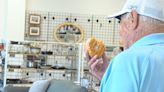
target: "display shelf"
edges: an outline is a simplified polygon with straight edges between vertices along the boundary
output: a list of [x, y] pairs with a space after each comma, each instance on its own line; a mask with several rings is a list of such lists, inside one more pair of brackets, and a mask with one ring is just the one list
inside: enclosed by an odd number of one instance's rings
[[[84, 59], [84, 47], [85, 45], [81, 43], [79, 44], [61, 43], [60, 41], [59, 43], [55, 42], [45, 42], [27, 41], [23, 41], [15, 44], [11, 44], [11, 43], [8, 45], [7, 62], [5, 65], [7, 64], [6, 73], [5, 71], [6, 77], [6, 85], [17, 85], [33, 83], [35, 81], [45, 79], [50, 79], [69, 80], [76, 81], [81, 84], [83, 80], [87, 80], [89, 82], [85, 86], [92, 89], [93, 90], [98, 84], [99, 86], [100, 81], [95, 78], [89, 71], [89, 69], [87, 63]], [[110, 53], [108, 55], [110, 56], [112, 52], [115, 47], [113, 46], [109, 46], [107, 47], [106, 48], [106, 53]], [[31, 46], [35, 47], [40, 48], [40, 51], [36, 53], [32, 53], [30, 49]]]
[[8, 85], [19, 87], [31, 87], [32, 84], [31, 83], [29, 84], [10, 84]]
[[[78, 61], [79, 63], [79, 45], [77, 44], [71, 44], [52, 42], [49, 43], [47, 42], [21, 41], [23, 42], [10, 42], [8, 46], [8, 59], [6, 65], [7, 63], [7, 68], [5, 73], [6, 75], [6, 85], [22, 84], [22, 81], [27, 83], [31, 83], [38, 80], [45, 79], [53, 79], [68, 80], [77, 81], [77, 80], [80, 75], [78, 75], [80, 71], [79, 66], [80, 68]], [[39, 51], [31, 51], [31, 47], [38, 48], [39, 48]]]

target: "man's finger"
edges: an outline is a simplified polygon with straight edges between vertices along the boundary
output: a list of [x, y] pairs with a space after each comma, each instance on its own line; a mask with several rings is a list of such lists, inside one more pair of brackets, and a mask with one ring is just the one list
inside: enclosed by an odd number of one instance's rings
[[103, 62], [104, 61], [108, 61], [108, 59], [105, 53], [104, 53], [102, 57]]
[[90, 59], [88, 63], [89, 67], [97, 60], [97, 55], [96, 55]]
[[91, 66], [92, 71], [96, 71], [94, 72], [98, 71], [95, 69], [99, 68], [96, 66], [99, 64], [99, 60], [96, 60]]
[[88, 51], [85, 50], [85, 57], [86, 61], [89, 61], [91, 58], [89, 55]]

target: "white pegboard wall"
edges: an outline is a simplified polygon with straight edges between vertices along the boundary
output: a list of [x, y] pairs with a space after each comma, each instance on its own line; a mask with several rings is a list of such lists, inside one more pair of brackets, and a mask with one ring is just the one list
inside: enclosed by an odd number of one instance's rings
[[114, 24], [114, 20], [112, 19], [107, 19], [107, 17], [106, 16], [102, 16], [94, 15], [93, 18], [93, 26], [92, 35], [99, 39], [104, 41], [104, 43], [108, 46], [113, 45], [113, 34]]
[[[48, 31], [48, 27], [49, 29], [48, 24], [48, 12], [34, 11], [26, 11], [26, 17], [25, 21], [26, 19], [25, 28], [25, 35], [24, 39], [30, 41], [47, 41], [47, 38], [48, 34], [47, 36]], [[41, 23], [38, 25], [31, 25], [29, 22], [29, 18], [31, 14], [40, 15], [41, 19]], [[40, 27], [40, 35], [38, 36], [30, 36], [29, 33], [29, 28], [31, 27], [35, 27], [38, 26]]]
[[[43, 41], [54, 42], [58, 41], [54, 38], [54, 28], [58, 26], [60, 24], [66, 22], [71, 22], [79, 24], [84, 30], [84, 37], [83, 42], [85, 42], [89, 37], [94, 36], [95, 36], [100, 39], [104, 41], [106, 45], [110, 46], [111, 45], [118, 45], [119, 41], [118, 32], [116, 32], [118, 28], [118, 23], [114, 22], [117, 20], [113, 19], [107, 19], [107, 17], [102, 15], [92, 15], [82, 14], [64, 13], [53, 12], [35, 11], [27, 10], [26, 13], [25, 38], [25, 40], [32, 41]], [[37, 14], [41, 16], [41, 21], [40, 28], [41, 26], [40, 35], [38, 36], [29, 36], [29, 15], [31, 14]]]
[[84, 30], [84, 37], [83, 41], [85, 42], [90, 36], [91, 38], [92, 33], [91, 35], [92, 29], [92, 27], [93, 15], [81, 14], [71, 14], [71, 22], [79, 24]]
[[62, 13], [52, 12], [48, 12], [49, 16], [48, 22], [49, 20], [48, 25], [49, 29], [48, 30], [48, 41], [52, 41], [50, 42], [56, 41], [56, 39], [54, 39], [54, 32], [55, 26], [56, 28], [59, 24], [70, 21], [70, 13]]

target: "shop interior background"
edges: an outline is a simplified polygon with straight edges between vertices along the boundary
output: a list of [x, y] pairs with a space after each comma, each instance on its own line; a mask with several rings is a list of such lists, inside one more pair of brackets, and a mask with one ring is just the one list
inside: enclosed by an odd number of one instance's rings
[[[3, 13], [0, 13], [0, 39], [2, 39], [8, 41], [12, 40], [13, 41], [18, 41], [22, 43], [26, 42], [24, 41], [48, 41], [45, 43], [38, 43], [42, 45], [41, 47], [42, 51], [44, 46], [45, 47], [44, 49], [48, 50], [52, 50], [54, 54], [53, 48], [54, 46], [58, 47], [58, 43], [48, 43], [51, 42], [56, 42], [56, 41], [53, 37], [53, 33], [54, 27], [63, 22], [64, 22], [67, 17], [72, 21], [74, 21], [76, 17], [77, 18], [77, 22], [75, 22], [79, 24], [84, 28], [85, 32], [83, 42], [92, 35], [94, 35], [98, 38], [102, 39], [109, 46], [113, 45], [117, 46], [119, 41], [118, 32], [118, 24], [116, 20], [115, 19], [111, 19], [111, 23], [109, 23], [109, 19], [106, 18], [107, 16], [112, 14], [120, 10], [125, 0], [0, 0], [0, 11]], [[41, 24], [41, 35], [37, 37], [33, 37], [27, 36], [27, 35], [29, 31], [29, 15], [32, 14], [38, 14], [42, 17]], [[57, 59], [61, 60], [63, 65], [65, 65], [69, 62], [66, 63], [67, 58], [67, 54], [63, 56], [48, 56], [47, 59], [49, 64], [51, 65], [56, 63], [55, 61], [53, 62], [49, 62]], [[17, 55], [13, 58], [14, 57], [10, 57], [8, 58], [12, 61], [15, 59], [19, 60], [19, 62], [13, 64], [21, 64], [19, 63], [23, 61], [23, 55]], [[13, 45], [12, 49], [9, 49], [12, 51], [21, 53], [20, 52], [20, 50], [24, 51], [25, 50], [20, 49], [20, 46], [15, 46]], [[73, 61], [77, 61], [79, 59], [79, 54], [78, 56], [79, 51], [80, 51], [78, 46], [74, 46], [77, 48], [77, 52], [75, 54]], [[55, 73], [55, 75], [51, 78], [63, 78], [59, 76], [66, 72], [63, 71], [61, 72]], [[51, 71], [46, 71], [45, 69], [44, 73], [48, 75]], [[11, 74], [7, 77], [11, 77], [14, 78], [11, 71]], [[34, 81], [36, 77], [37, 78], [40, 79], [44, 79], [43, 77], [39, 77], [39, 78], [35, 76]], [[55, 16], [55, 22], [52, 20], [53, 16]], [[85, 62], [84, 66], [84, 70], [87, 66]], [[16, 71], [19, 73], [25, 73], [28, 71], [24, 72]], [[92, 19], [90, 23], [89, 24], [88, 19]], [[94, 79], [92, 78], [88, 80], [94, 81]], [[44, 20], [45, 15], [47, 18], [47, 20]], [[59, 47], [64, 46], [62, 45], [59, 44]], [[45, 46], [41, 44], [46, 44]], [[38, 74], [37, 72], [38, 76], [41, 76]], [[24, 48], [24, 46], [21, 47]], [[77, 77], [76, 74], [75, 77]], [[15, 73], [14, 76], [16, 75]]]

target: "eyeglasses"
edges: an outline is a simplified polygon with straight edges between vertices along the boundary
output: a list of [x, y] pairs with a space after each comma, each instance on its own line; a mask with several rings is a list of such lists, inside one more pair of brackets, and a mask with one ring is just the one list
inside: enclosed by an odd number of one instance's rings
[[127, 13], [125, 13], [117, 17], [118, 21], [119, 24], [123, 18], [124, 18]]

